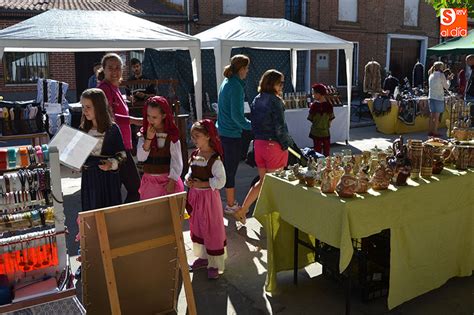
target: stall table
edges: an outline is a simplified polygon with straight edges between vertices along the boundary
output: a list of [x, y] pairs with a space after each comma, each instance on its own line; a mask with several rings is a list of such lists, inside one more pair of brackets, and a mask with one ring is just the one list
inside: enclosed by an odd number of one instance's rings
[[[285, 112], [285, 120], [287, 124], [289, 132], [295, 142], [300, 148], [309, 147], [313, 147], [313, 142], [311, 138], [309, 138], [309, 134], [311, 127], [311, 122], [307, 119], [309, 108], [303, 108], [299, 109], [287, 109]], [[335, 106], [334, 109], [335, 118], [332, 123], [330, 129], [331, 139], [331, 143], [342, 142], [348, 142], [349, 127], [347, 123], [348, 121], [348, 105], [343, 106]]]
[[[374, 191], [348, 199], [339, 198], [336, 194], [324, 194], [317, 188], [309, 188], [299, 184], [298, 181], [290, 182], [270, 174], [266, 175], [255, 211], [255, 216], [264, 227], [267, 233], [268, 267], [266, 290], [271, 292], [277, 288], [276, 272], [293, 269], [294, 226], [300, 230], [300, 238], [314, 237], [323, 242], [340, 249], [339, 271], [343, 272], [348, 266], [353, 255], [352, 239], [366, 237], [390, 228], [390, 270], [388, 304], [389, 310], [413, 298], [443, 285], [448, 279], [458, 276], [471, 276], [474, 268], [474, 214], [472, 206], [474, 202], [474, 170], [460, 171], [445, 168], [442, 174], [416, 181], [408, 180], [408, 186], [400, 187], [391, 186], [385, 191]], [[307, 248], [299, 248], [299, 268], [314, 262], [314, 253]]]
[[[373, 99], [367, 99], [367, 103], [375, 123], [378, 131], [385, 134], [401, 134], [415, 132], [428, 131], [429, 127], [429, 116], [422, 116], [420, 115], [416, 116], [414, 124], [410, 125], [406, 124], [398, 118], [399, 108], [399, 102], [395, 100], [391, 100], [391, 107], [390, 111], [383, 115], [376, 116], [373, 111]], [[449, 106], [445, 106], [445, 110], [441, 117], [439, 128], [443, 128], [446, 127], [446, 120], [449, 116]], [[447, 104], [452, 98], [447, 96], [444, 103]], [[425, 101], [429, 101], [426, 98]]]

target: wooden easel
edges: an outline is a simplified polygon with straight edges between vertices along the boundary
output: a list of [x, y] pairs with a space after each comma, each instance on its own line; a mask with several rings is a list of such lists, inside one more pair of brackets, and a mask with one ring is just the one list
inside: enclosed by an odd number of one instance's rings
[[[89, 314], [147, 314], [166, 313], [176, 309], [179, 269], [183, 280], [189, 314], [193, 315], [197, 314], [184, 245], [182, 230], [182, 224], [186, 195], [185, 192], [114, 207], [79, 213], [81, 240], [81, 251], [83, 270], [84, 304]], [[166, 285], [175, 286], [168, 292]]]

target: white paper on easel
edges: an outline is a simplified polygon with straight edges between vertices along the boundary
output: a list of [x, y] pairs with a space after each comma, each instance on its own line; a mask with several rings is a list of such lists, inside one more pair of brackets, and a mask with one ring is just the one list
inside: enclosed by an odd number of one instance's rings
[[81, 131], [64, 124], [50, 142], [48, 146], [57, 146], [59, 153], [59, 159], [61, 163], [75, 170], [80, 170], [82, 166], [98, 142], [99, 140]]

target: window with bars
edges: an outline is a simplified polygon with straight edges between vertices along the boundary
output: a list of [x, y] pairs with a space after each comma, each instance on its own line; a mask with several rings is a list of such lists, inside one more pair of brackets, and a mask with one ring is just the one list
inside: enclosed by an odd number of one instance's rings
[[[347, 86], [346, 67], [345, 54], [345, 50], [338, 50], [337, 56], [338, 60], [337, 67], [337, 87]], [[359, 43], [353, 41], [353, 54], [352, 77], [352, 86], [355, 87], [358, 85], [358, 74], [359, 52]]]
[[130, 60], [135, 58], [139, 60], [140, 60], [141, 64], [143, 62], [144, 58], [144, 50], [139, 50], [141, 51], [131, 51], [130, 54]]
[[306, 25], [307, 20], [307, 15], [309, 11], [307, 7], [308, 7], [309, 4], [307, 0], [285, 0], [285, 19], [301, 24]]
[[49, 77], [49, 68], [48, 53], [20, 52], [6, 52], [3, 57], [4, 63], [4, 78], [5, 84], [35, 84], [39, 78], [45, 78]]

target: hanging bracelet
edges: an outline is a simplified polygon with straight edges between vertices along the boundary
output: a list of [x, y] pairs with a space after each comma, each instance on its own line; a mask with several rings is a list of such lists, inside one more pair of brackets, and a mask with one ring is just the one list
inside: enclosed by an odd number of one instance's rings
[[41, 146], [37, 145], [35, 148], [36, 154], [37, 159], [40, 164], [44, 162], [44, 158], [43, 153]]
[[23, 167], [28, 167], [30, 164], [29, 159], [29, 155], [27, 147], [21, 147], [19, 148], [20, 162], [20, 166]]
[[8, 167], [11, 168], [16, 168], [17, 162], [17, 152], [16, 148], [8, 148], [7, 152], [8, 156]]

